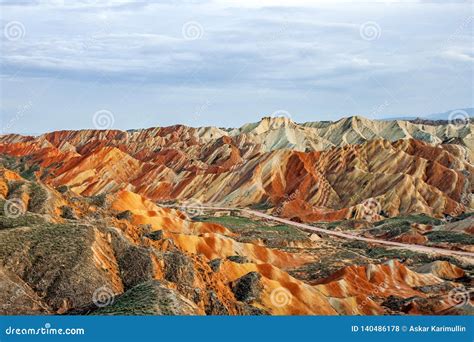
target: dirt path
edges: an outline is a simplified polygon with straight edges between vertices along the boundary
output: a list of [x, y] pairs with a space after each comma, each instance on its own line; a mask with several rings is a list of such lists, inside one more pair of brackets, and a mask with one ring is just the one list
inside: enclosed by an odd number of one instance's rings
[[[197, 207], [186, 207], [192, 209], [219, 210], [230, 210], [243, 212], [255, 216], [297, 227], [303, 229], [323, 233], [329, 235], [352, 240], [356, 240], [373, 243], [420, 252], [431, 253], [453, 256], [459, 256], [471, 258], [474, 258], [474, 253], [462, 251], [457, 251], [440, 248], [412, 244], [408, 244], [371, 238], [367, 238], [347, 233], [328, 230], [302, 223], [294, 222], [290, 220], [265, 214], [258, 211], [247, 209], [226, 207], [204, 206]], [[181, 206], [173, 206], [178, 208]]]

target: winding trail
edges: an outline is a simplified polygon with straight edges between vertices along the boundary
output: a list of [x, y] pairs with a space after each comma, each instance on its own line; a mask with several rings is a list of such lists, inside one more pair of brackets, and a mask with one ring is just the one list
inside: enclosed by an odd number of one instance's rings
[[[262, 213], [258, 211], [247, 209], [227, 207], [209, 206], [202, 205], [200, 206], [185, 206], [186, 208], [200, 210], [226, 210], [243, 212], [247, 214], [297, 227], [301, 229], [322, 233], [329, 235], [352, 240], [356, 240], [390, 246], [392, 247], [427, 253], [432, 253], [453, 256], [459, 256], [471, 258], [474, 258], [474, 253], [462, 251], [457, 251], [434, 247], [412, 244], [408, 244], [372, 238], [368, 238], [347, 233], [328, 230], [323, 228], [315, 227], [307, 224], [295, 222], [290, 220]], [[171, 207], [178, 208], [183, 208], [183, 206], [176, 205]]]

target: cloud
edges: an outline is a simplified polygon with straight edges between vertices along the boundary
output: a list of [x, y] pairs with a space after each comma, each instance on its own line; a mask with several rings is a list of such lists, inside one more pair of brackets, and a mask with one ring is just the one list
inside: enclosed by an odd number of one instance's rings
[[456, 49], [457, 48], [453, 49], [447, 50], [441, 55], [446, 58], [454, 61], [471, 63], [474, 62], [474, 49], [466, 49], [460, 48]]
[[[49, 99], [51, 109], [40, 112], [39, 106], [32, 106], [31, 112], [46, 115], [50, 120], [66, 111], [57, 104], [64, 98], [75, 99], [82, 88], [94, 88], [88, 96], [90, 106], [105, 106], [115, 98], [132, 92], [141, 99], [129, 99], [130, 111], [139, 112], [147, 106], [175, 114], [188, 111], [206, 102], [211, 95], [218, 97], [200, 119], [211, 121], [216, 113], [233, 113], [239, 106], [244, 110], [253, 105], [255, 112], [269, 112], [273, 106], [293, 108], [302, 113], [302, 121], [309, 121], [314, 107], [324, 112], [326, 118], [333, 118], [341, 113], [365, 113], [385, 102], [388, 92], [396, 97], [382, 114], [398, 114], [447, 110], [451, 107], [470, 107], [472, 100], [466, 85], [470, 83], [473, 55], [470, 49], [469, 20], [465, 15], [468, 4], [423, 3], [416, 1], [396, 5], [364, 1], [354, 4], [336, 4], [326, 1], [176, 1], [144, 2], [122, 1], [54, 1], [1, 1], [2, 18], [0, 22], [3, 29], [11, 22], [21, 23], [19, 37], [2, 36], [1, 72], [3, 88], [8, 89], [9, 99], [2, 109], [5, 116], [14, 116], [17, 107], [26, 101], [23, 90], [27, 84], [34, 94], [41, 90], [40, 79], [52, 84], [43, 100]], [[445, 84], [462, 84], [463, 88], [443, 103], [437, 102], [440, 94], [446, 91]], [[377, 34], [370, 38], [362, 35], [361, 28], [365, 23], [376, 23]], [[185, 29], [191, 22], [194, 36], [189, 36]], [[142, 97], [135, 89], [145, 92], [150, 98]], [[185, 89], [179, 101], [176, 92]], [[234, 103], [232, 111], [226, 103]], [[167, 99], [157, 103], [154, 98]], [[61, 90], [53, 85], [61, 83]]]

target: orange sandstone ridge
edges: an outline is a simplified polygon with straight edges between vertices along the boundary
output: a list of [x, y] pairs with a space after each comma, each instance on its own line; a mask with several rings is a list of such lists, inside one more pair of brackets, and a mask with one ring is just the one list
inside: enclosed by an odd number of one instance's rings
[[[308, 222], [338, 220], [364, 217], [364, 203], [369, 200], [377, 203], [376, 219], [414, 213], [423, 213], [434, 217], [455, 216], [472, 209], [473, 168], [469, 160], [470, 148], [459, 145], [441, 144], [435, 145], [412, 139], [391, 141], [385, 140], [355, 141], [361, 143], [336, 147], [332, 145], [322, 151], [299, 152], [286, 144], [267, 152], [265, 147], [253, 139], [261, 134], [273, 134], [293, 126], [303, 130], [301, 134], [310, 134], [309, 128], [285, 121], [276, 128], [264, 122], [250, 130], [244, 126], [238, 134], [214, 128], [192, 128], [181, 126], [141, 130], [132, 133], [119, 131], [64, 131], [47, 134], [37, 137], [3, 136], [0, 140], [0, 153], [27, 159], [27, 163], [41, 165], [39, 173], [45, 182], [54, 186], [66, 185], [74, 192], [87, 196], [124, 189], [138, 193], [154, 201], [171, 201], [193, 199], [205, 204], [217, 204], [230, 207], [264, 206], [277, 215]], [[355, 120], [344, 134], [354, 129]]]
[[[11, 298], [11, 305], [0, 307], [0, 314], [126, 314], [247, 315], [252, 314], [295, 315], [462, 314], [471, 304], [469, 297], [462, 305], [452, 300], [458, 292], [467, 293], [472, 282], [472, 258], [456, 256], [442, 259], [433, 253], [420, 254], [347, 240], [304, 232], [292, 227], [235, 215], [230, 209], [209, 213], [205, 206], [252, 208], [300, 222], [338, 222], [337, 230], [346, 226], [360, 233], [409, 244], [431, 244], [428, 233], [442, 231], [451, 232], [465, 239], [473, 233], [472, 210], [472, 177], [470, 128], [426, 127], [403, 122], [380, 123], [357, 117], [332, 123], [298, 125], [287, 119], [266, 119], [234, 130], [177, 126], [125, 132], [116, 130], [99, 131], [93, 130], [52, 132], [38, 137], [0, 136], [0, 209], [0, 267], [2, 294]], [[379, 226], [373, 225], [377, 221], [409, 214], [420, 214], [437, 224], [390, 221]], [[470, 251], [469, 244], [439, 242], [439, 247]], [[111, 300], [104, 307], [96, 303], [99, 289]], [[449, 138], [459, 138], [462, 144], [442, 144]], [[455, 217], [451, 223], [437, 220], [446, 216]], [[13, 296], [18, 287], [26, 296]], [[398, 235], [391, 236], [392, 230], [401, 229]]]

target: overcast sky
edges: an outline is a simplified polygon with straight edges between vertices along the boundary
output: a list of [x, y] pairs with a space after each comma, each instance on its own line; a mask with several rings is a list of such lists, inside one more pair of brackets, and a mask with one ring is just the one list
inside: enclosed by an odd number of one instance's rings
[[373, 118], [407, 115], [424, 115], [458, 108], [473, 107], [473, 35], [474, 14], [472, 2], [420, 1], [389, 2], [343, 1], [258, 0], [220, 1], [154, 1], [150, 2], [104, 1], [12, 1], [1, 1], [1, 115], [3, 132], [34, 133], [61, 129], [98, 128], [128, 129], [181, 123], [191, 125], [239, 126], [275, 112], [289, 116], [298, 122], [334, 119], [355, 114]]

